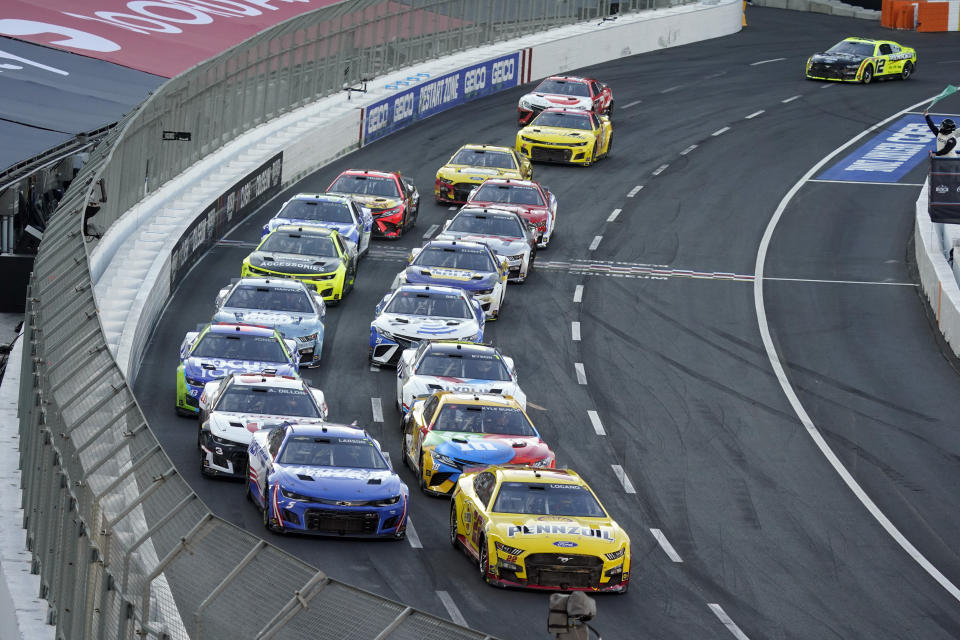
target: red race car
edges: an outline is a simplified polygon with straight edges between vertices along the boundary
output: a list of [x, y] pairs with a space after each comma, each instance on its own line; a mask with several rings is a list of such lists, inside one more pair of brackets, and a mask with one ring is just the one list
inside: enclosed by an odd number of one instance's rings
[[526, 180], [494, 178], [486, 180], [470, 194], [467, 204], [482, 207], [492, 207], [516, 212], [528, 223], [537, 227], [537, 247], [546, 248], [555, 230], [557, 200], [553, 193], [536, 182]]
[[340, 174], [327, 188], [327, 192], [352, 196], [357, 203], [370, 210], [373, 217], [372, 235], [376, 237], [398, 239], [406, 229], [412, 228], [415, 224], [419, 208], [420, 196], [415, 184], [409, 179], [396, 172], [349, 169]]
[[571, 76], [552, 76], [543, 80], [533, 91], [520, 98], [518, 106], [518, 126], [525, 126], [545, 109], [555, 107], [577, 108], [594, 111], [598, 115], [612, 116], [614, 103], [612, 91], [608, 86], [594, 79]]

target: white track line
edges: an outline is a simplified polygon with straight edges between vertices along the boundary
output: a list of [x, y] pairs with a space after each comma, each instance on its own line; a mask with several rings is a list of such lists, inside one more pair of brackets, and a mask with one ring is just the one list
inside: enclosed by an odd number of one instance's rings
[[723, 134], [731, 129], [731, 127], [727, 126], [724, 127], [712, 133], [711, 136], [718, 136]]
[[439, 227], [439, 224], [433, 224], [425, 232], [422, 237], [424, 239], [429, 239], [433, 234]]
[[643, 185], [638, 185], [633, 188], [627, 195], [628, 198], [633, 198], [639, 191], [643, 189]]
[[669, 167], [669, 164], [664, 164], [660, 166], [657, 169], [652, 172], [652, 175], [656, 176], [660, 174]]
[[664, 94], [669, 93], [678, 89], [682, 88], [684, 85], [677, 85], [675, 86], [669, 87], [660, 91], [659, 94]]
[[688, 154], [694, 150], [699, 146], [695, 144], [693, 144], [688, 147], [679, 153], [682, 157]]
[[781, 58], [770, 59], [758, 61], [759, 62], [750, 63], [750, 66], [756, 66], [764, 64], [786, 60], [787, 59], [783, 57], [779, 57]]
[[683, 563], [682, 559], [660, 529], [656, 528], [651, 528], [650, 531], [670, 560], [676, 563]]
[[584, 367], [583, 363], [577, 363], [574, 364], [578, 384], [583, 385], [587, 384]]
[[781, 101], [781, 103], [785, 104], [791, 102], [800, 98], [802, 96], [798, 95], [794, 95], [794, 96], [788, 98]]
[[413, 525], [412, 520], [408, 514], [406, 526], [406, 538], [411, 547], [415, 549], [422, 549], [423, 547], [420, 539]]
[[453, 205], [451, 206], [449, 206], [448, 209], [450, 211], [455, 211], [459, 208], [457, 206]]
[[598, 235], [594, 237], [589, 246], [589, 250], [592, 251], [596, 250], [602, 240], [602, 235]]
[[620, 208], [616, 209], [615, 208], [607, 219], [607, 222], [614, 222], [622, 211]]
[[575, 321], [571, 323], [572, 341], [581, 341], [581, 325], [579, 321]]
[[636, 492], [628, 476], [620, 465], [613, 464], [611, 466], [615, 474], [622, 485], [626, 493], [631, 494], [635, 494]]
[[852, 284], [875, 285], [897, 286], [916, 287], [920, 285], [918, 283], [908, 282], [857, 281], [845, 280], [809, 279], [781, 277], [765, 277], [766, 280], [774, 281], [797, 282], [823, 283], [830, 284]]
[[759, 110], [749, 115], [745, 116], [745, 119], [752, 119], [766, 112], [764, 111], [766, 110]]
[[834, 86], [834, 84], [825, 84], [825, 85], [821, 87], [821, 89], [825, 89], [830, 88]]
[[641, 100], [637, 100], [626, 104], [619, 108], [623, 109], [626, 109], [641, 103], [643, 101]]
[[382, 403], [380, 397], [375, 397], [371, 399], [373, 418], [373, 422], [384, 422], [383, 418]]
[[467, 623], [463, 616], [460, 612], [453, 600], [447, 591], [439, 590], [436, 592], [441, 601], [453, 622], [462, 626], [467, 626]]
[[573, 297], [573, 303], [581, 303], [582, 301], [583, 289], [583, 285], [576, 285]]
[[817, 163], [788, 191], [779, 204], [764, 233], [759, 247], [755, 265], [754, 298], [757, 317], [763, 344], [774, 372], [786, 397], [812, 440], [849, 489], [883, 528], [907, 553], [921, 567], [956, 600], [960, 602], [960, 589], [945, 576], [903, 535], [867, 494], [842, 463], [825, 440], [805, 409], [790, 382], [774, 345], [766, 315], [763, 288], [763, 275], [766, 257], [774, 231], [789, 203], [804, 184], [824, 166], [834, 158], [858, 141], [911, 110], [929, 101], [928, 98], [870, 127], [836, 149]]
[[820, 179], [811, 179], [807, 182], [824, 183], [849, 184], [869, 185], [888, 186], [900, 186], [919, 187], [923, 187], [923, 183], [897, 183], [877, 182], [855, 181], [832, 180]]
[[598, 436], [605, 436], [606, 434], [604, 428], [597, 412], [592, 410], [588, 410], [588, 416], [595, 431]]
[[708, 603], [708, 606], [715, 615], [737, 640], [750, 640], [737, 625], [732, 620], [726, 613], [720, 605], [715, 603]]
[[370, 364], [369, 370], [372, 372], [378, 372], [380, 371], [380, 367], [374, 364]]

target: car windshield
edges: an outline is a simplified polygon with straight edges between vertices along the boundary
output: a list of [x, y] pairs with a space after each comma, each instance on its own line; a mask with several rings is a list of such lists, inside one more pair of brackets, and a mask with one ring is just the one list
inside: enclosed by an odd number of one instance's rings
[[453, 232], [516, 238], [524, 237], [524, 230], [519, 218], [512, 214], [508, 215], [488, 213], [461, 213], [454, 218], [447, 230]]
[[537, 434], [529, 420], [520, 408], [500, 406], [462, 405], [454, 403], [448, 403], [443, 406], [432, 427], [433, 431], [448, 431], [529, 437], [535, 437]]
[[847, 41], [843, 41], [828, 49], [827, 53], [842, 54], [849, 54], [859, 56], [872, 56], [874, 51], [874, 45], [870, 43]]
[[530, 126], [540, 126], [584, 130], [592, 130], [592, 124], [589, 115], [582, 113], [574, 113], [558, 111], [544, 111], [531, 122]]
[[310, 394], [302, 388], [279, 388], [233, 384], [222, 395], [213, 410], [217, 411], [308, 418], [321, 418], [318, 409]]
[[588, 85], [582, 82], [569, 81], [549, 78], [541, 82], [534, 91], [540, 93], [586, 97], [590, 96]]
[[532, 187], [524, 186], [483, 183], [470, 199], [471, 201], [539, 206], [544, 206], [544, 202], [538, 189]]
[[278, 213], [276, 217], [280, 218], [338, 223], [354, 223], [349, 204], [343, 202], [331, 201], [291, 200]]
[[387, 464], [373, 443], [367, 439], [351, 438], [321, 437], [302, 435], [294, 435], [289, 437], [279, 457], [278, 463], [305, 466], [320, 466], [344, 468], [378, 469], [388, 469]]
[[463, 165], [475, 167], [487, 167], [509, 169], [516, 169], [516, 164], [511, 154], [503, 151], [495, 151], [480, 149], [471, 149], [465, 148], [458, 151], [451, 160], [449, 164], [458, 165]]
[[223, 306], [229, 308], [264, 310], [311, 314], [315, 312], [307, 294], [304, 290], [285, 288], [273, 288], [265, 286], [247, 285], [240, 285], [235, 288]]
[[411, 264], [422, 267], [427, 267], [459, 269], [482, 272], [492, 272], [497, 270], [488, 250], [475, 249], [464, 247], [453, 247], [427, 246], [418, 254]]
[[459, 350], [455, 353], [427, 353], [420, 361], [415, 372], [418, 375], [482, 380], [505, 381], [511, 380], [509, 372], [499, 355], [492, 353], [479, 353], [466, 350]]
[[332, 192], [341, 193], [379, 196], [395, 198], [399, 198], [400, 194], [396, 180], [388, 177], [355, 175], [341, 175], [328, 190]]
[[228, 334], [208, 332], [200, 341], [190, 354], [192, 357], [269, 362], [287, 362], [288, 359], [280, 343], [274, 336], [262, 336], [246, 334], [238, 332]]
[[295, 232], [281, 232], [275, 231], [268, 236], [257, 250], [264, 252], [281, 253], [322, 257], [337, 257], [338, 253], [333, 238], [325, 235], [302, 234]]
[[580, 485], [518, 482], [503, 482], [492, 508], [492, 512], [575, 517], [606, 517], [604, 510], [590, 491]]
[[387, 313], [464, 319], [474, 317], [467, 301], [458, 295], [441, 294], [413, 291], [398, 291], [383, 310]]

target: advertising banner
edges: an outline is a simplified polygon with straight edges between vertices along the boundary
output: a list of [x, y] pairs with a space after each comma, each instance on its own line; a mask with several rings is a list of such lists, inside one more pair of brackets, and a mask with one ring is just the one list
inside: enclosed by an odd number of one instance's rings
[[427, 117], [484, 96], [518, 86], [520, 82], [520, 52], [494, 59], [436, 78], [416, 78], [421, 81], [416, 86], [367, 107], [364, 113], [362, 146]]
[[930, 180], [928, 200], [928, 211], [932, 222], [960, 224], [960, 158], [944, 158], [932, 156], [930, 162]]
[[862, 182], [895, 183], [899, 181], [912, 169], [921, 163], [935, 147], [935, 136], [931, 133], [921, 114], [908, 114], [895, 121], [851, 153], [822, 173], [816, 178], [823, 180]]
[[183, 276], [203, 253], [219, 241], [231, 226], [275, 195], [280, 191], [283, 157], [282, 151], [266, 162], [212, 202], [183, 234], [171, 252], [170, 276], [171, 280], [171, 290], [177, 286]]

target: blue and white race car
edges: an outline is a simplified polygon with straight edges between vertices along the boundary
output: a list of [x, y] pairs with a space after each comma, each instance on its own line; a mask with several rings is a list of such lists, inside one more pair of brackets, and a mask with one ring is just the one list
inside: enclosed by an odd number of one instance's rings
[[227, 323], [212, 323], [202, 327], [200, 331], [186, 333], [179, 352], [180, 363], [177, 370], [176, 412], [181, 415], [194, 416], [199, 414], [199, 399], [206, 382], [222, 378], [231, 373], [254, 373], [265, 372], [280, 375], [298, 376], [299, 364], [295, 341], [285, 339], [273, 328]]
[[217, 293], [216, 310], [212, 322], [244, 323], [276, 328], [284, 338], [295, 340], [301, 366], [315, 366], [320, 364], [324, 334], [324, 320], [326, 309], [322, 296], [300, 281], [281, 278], [242, 278]]
[[512, 396], [526, 412], [526, 396], [519, 386], [513, 359], [502, 355], [495, 346], [455, 341], [422, 342], [418, 347], [404, 350], [397, 365], [397, 408], [402, 413], [408, 412], [416, 400], [441, 390], [474, 393], [483, 393]]
[[248, 449], [247, 493], [262, 512], [265, 527], [270, 531], [357, 537], [377, 537], [400, 539], [405, 536], [409, 494], [408, 488], [390, 467], [377, 442], [362, 429], [329, 423], [321, 425], [285, 424], [271, 430], [261, 430], [254, 434]]
[[370, 209], [362, 206], [349, 196], [333, 194], [314, 194], [300, 193], [286, 201], [276, 215], [263, 226], [262, 233], [263, 238], [281, 225], [289, 224], [300, 226], [318, 226], [337, 230], [341, 236], [356, 245], [360, 256], [365, 256], [368, 250], [372, 231], [373, 217]]
[[476, 242], [441, 240], [432, 240], [422, 247], [411, 251], [408, 266], [395, 277], [392, 288], [405, 284], [441, 285], [460, 288], [470, 293], [481, 305], [487, 319], [494, 320], [498, 318], [505, 294], [509, 270], [507, 261], [498, 257], [487, 245]]
[[371, 323], [369, 350], [368, 358], [371, 364], [378, 365], [395, 366], [400, 358], [402, 351], [422, 341], [453, 339], [474, 342], [482, 342], [485, 323], [485, 316], [479, 302], [461, 289], [452, 287], [424, 285], [402, 285], [385, 296], [375, 309], [375, 318]]

